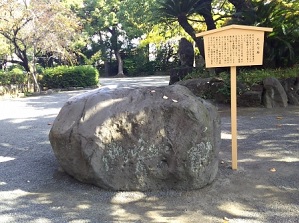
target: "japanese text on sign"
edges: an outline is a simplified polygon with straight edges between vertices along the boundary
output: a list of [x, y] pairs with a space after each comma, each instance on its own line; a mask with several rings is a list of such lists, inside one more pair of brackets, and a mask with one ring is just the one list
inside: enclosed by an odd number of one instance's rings
[[263, 53], [263, 34], [257, 33], [249, 33], [233, 34], [232, 33], [225, 35], [214, 35], [206, 36], [204, 40], [205, 42], [205, 48], [206, 62], [209, 67], [214, 67], [218, 66], [221, 67], [235, 65], [257, 65], [261, 63], [260, 61]]

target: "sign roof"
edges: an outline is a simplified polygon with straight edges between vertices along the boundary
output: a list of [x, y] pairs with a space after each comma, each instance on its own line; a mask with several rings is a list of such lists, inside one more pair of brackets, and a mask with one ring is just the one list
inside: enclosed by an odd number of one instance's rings
[[230, 26], [225, 26], [221, 28], [217, 29], [210, 30], [200, 33], [196, 34], [196, 37], [206, 36], [207, 35], [215, 33], [224, 31], [226, 30], [235, 29], [250, 30], [255, 31], [272, 32], [273, 30], [273, 28], [263, 27], [250, 26], [240, 25], [228, 25]]

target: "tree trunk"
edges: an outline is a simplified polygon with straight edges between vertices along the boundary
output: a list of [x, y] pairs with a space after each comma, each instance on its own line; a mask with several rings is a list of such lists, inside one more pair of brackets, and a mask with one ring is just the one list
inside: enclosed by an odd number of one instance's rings
[[34, 43], [33, 59], [32, 75], [34, 80], [34, 91], [36, 92], [40, 92], [40, 88], [36, 77], [37, 72], [36, 74], [36, 43]]
[[[105, 43], [101, 32], [100, 32], [97, 34], [100, 38], [100, 46], [101, 46], [100, 48], [101, 54], [103, 58], [102, 59], [104, 62], [104, 76], [108, 77], [109, 76], [110, 64], [108, 63], [108, 59], [109, 59], [107, 55], [107, 48]], [[110, 59], [111, 61], [111, 57], [110, 55]]]
[[115, 49], [117, 50], [113, 50], [115, 51], [115, 55], [118, 63], [118, 72], [117, 76], [124, 76], [123, 65], [123, 61], [121, 57], [120, 53], [118, 49]]
[[216, 27], [215, 23], [213, 19], [212, 13], [208, 13], [210, 14], [202, 14], [203, 18], [204, 17], [206, 25], [207, 25], [207, 30], [217, 29], [216, 28]]
[[190, 24], [188, 21], [186, 14], [182, 14], [178, 16], [178, 21], [180, 25], [192, 38], [194, 41], [196, 38], [196, 33], [194, 29]]
[[[198, 13], [204, 17], [207, 28], [209, 30], [215, 29], [216, 27], [213, 17], [212, 12], [212, 8], [211, 3], [212, 5], [212, 0], [204, 0], [197, 3], [200, 4], [196, 6], [199, 10], [198, 9]], [[182, 15], [178, 16], [178, 21], [179, 23], [183, 28], [192, 38], [195, 42], [200, 52], [201, 56], [205, 57], [204, 52], [204, 46], [203, 39], [201, 38], [196, 37], [196, 34], [194, 29], [189, 23], [186, 15], [184, 14], [180, 14]]]
[[196, 33], [194, 29], [189, 23], [186, 15], [184, 14], [183, 14], [178, 17], [178, 21], [180, 25], [192, 38], [195, 42], [195, 43], [199, 50], [201, 56], [204, 58], [204, 46], [203, 39], [198, 37], [196, 37]]
[[[32, 78], [33, 76], [34, 84], [34, 91], [36, 92], [40, 92], [40, 88], [35, 74], [35, 54], [34, 57], [34, 64], [33, 71], [31, 71], [29, 64], [29, 62], [26, 51], [24, 51], [18, 50], [20, 51], [16, 51], [16, 54], [21, 61], [22, 62], [18, 62], [25, 70], [27, 74], [31, 74]], [[28, 84], [27, 82], [28, 88], [28, 92], [30, 88], [29, 77], [28, 79]]]
[[[22, 60], [21, 64], [24, 68], [26, 72], [32, 76], [34, 81], [34, 91], [36, 92], [40, 92], [40, 88], [35, 74], [35, 67], [34, 67], [32, 72], [29, 65], [29, 62], [26, 55], [24, 56], [23, 54], [23, 62]], [[28, 81], [28, 92], [30, 88], [29, 83], [29, 78]]]
[[199, 1], [196, 7], [197, 9], [198, 7], [198, 14], [202, 15], [204, 17], [206, 25], [208, 30], [216, 29], [216, 26], [213, 18], [212, 11], [212, 0], [201, 0], [203, 1]]
[[119, 48], [118, 43], [118, 38], [117, 27], [113, 27], [110, 29], [108, 29], [111, 34], [111, 42], [112, 48], [114, 52], [115, 56], [117, 60], [118, 66], [118, 71], [117, 76], [122, 77], [126, 75], [124, 75], [123, 66], [123, 61], [121, 57]]
[[104, 59], [104, 76], [108, 77], [109, 75], [109, 71], [110, 69], [109, 64], [107, 59], [107, 57], [105, 61]]
[[180, 14], [182, 15], [178, 16], [178, 21], [180, 25], [192, 38], [195, 42], [199, 50], [201, 55], [204, 57], [204, 51], [203, 42], [201, 38], [197, 38], [196, 35], [196, 33], [194, 29], [189, 23], [186, 15], [184, 14]]

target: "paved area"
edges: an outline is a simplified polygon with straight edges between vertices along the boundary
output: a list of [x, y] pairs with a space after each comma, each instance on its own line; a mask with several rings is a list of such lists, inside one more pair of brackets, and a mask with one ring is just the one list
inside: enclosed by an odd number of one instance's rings
[[[126, 223], [133, 222], [169, 222], [182, 223], [215, 222], [282, 223], [286, 222], [295, 223], [299, 221], [299, 107], [271, 110], [263, 108], [238, 108], [238, 129], [239, 167], [237, 171], [231, 171], [230, 123], [229, 108], [223, 106], [219, 109], [222, 119], [222, 143], [219, 161], [220, 168], [217, 178], [212, 184], [200, 190], [190, 191], [136, 192], [111, 192], [89, 185], [83, 184], [70, 177], [61, 170], [52, 152], [48, 139], [48, 135], [51, 125], [63, 104], [72, 96], [82, 92], [75, 91], [55, 93], [51, 95], [13, 99], [0, 99], [0, 223], [24, 222], [43, 223], [61, 222], [82, 223], [105, 222], [109, 223], [118, 222]], [[120, 79], [101, 79], [102, 86], [116, 87], [119, 83], [124, 87], [130, 85], [167, 85], [169, 80], [165, 77], [148, 77], [143, 80], [139, 78], [130, 80]]]

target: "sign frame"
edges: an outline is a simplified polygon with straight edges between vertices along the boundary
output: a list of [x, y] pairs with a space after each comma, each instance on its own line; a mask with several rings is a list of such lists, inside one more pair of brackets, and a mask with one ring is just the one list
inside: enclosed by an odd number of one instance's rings
[[231, 141], [232, 149], [232, 169], [236, 171], [238, 167], [237, 148], [237, 77], [237, 66], [244, 66], [263, 65], [264, 32], [272, 32], [274, 28], [237, 25], [230, 25], [224, 27], [196, 34], [196, 37], [203, 37], [204, 41], [204, 49], [206, 68], [221, 67], [230, 67], [231, 101], [231, 127], [232, 143]]

